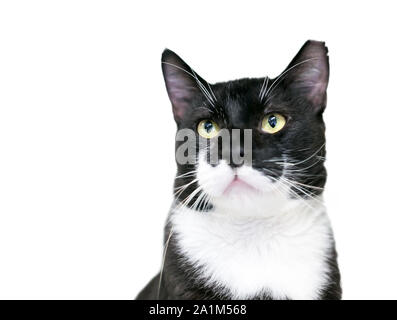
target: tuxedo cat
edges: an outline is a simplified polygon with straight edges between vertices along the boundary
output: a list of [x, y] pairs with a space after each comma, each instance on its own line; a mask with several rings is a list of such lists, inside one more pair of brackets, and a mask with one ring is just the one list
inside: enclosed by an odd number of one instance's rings
[[[285, 70], [276, 78], [247, 78], [210, 85], [172, 51], [164, 50], [162, 57], [162, 70], [178, 130], [188, 129], [201, 139], [209, 142], [217, 139], [220, 131], [247, 130], [251, 133], [250, 161], [225, 160], [222, 151], [214, 163], [210, 161], [211, 145], [195, 144], [195, 162], [177, 163], [177, 176], [174, 183], [175, 197], [165, 226], [164, 249], [161, 270], [138, 295], [137, 299], [341, 299], [340, 276], [332, 229], [322, 199], [323, 189], [326, 181], [325, 156], [325, 127], [322, 114], [326, 106], [326, 92], [329, 75], [328, 51], [323, 42], [307, 41]], [[231, 154], [236, 153], [243, 157], [246, 152], [242, 138], [237, 146], [222, 142], [215, 147]], [[177, 139], [176, 150], [185, 142]]]

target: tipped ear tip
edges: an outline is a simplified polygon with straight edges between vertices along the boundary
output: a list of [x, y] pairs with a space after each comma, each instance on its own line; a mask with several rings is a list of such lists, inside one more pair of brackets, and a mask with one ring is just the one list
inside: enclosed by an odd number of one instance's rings
[[319, 41], [310, 39], [305, 42], [304, 46], [311, 46], [324, 47], [325, 49], [326, 45], [325, 47], [325, 42], [323, 41]]
[[311, 40], [307, 40], [303, 46], [304, 48], [308, 48], [316, 52], [320, 52], [324, 54], [326, 56], [328, 56], [328, 48], [325, 43], [324, 41]]

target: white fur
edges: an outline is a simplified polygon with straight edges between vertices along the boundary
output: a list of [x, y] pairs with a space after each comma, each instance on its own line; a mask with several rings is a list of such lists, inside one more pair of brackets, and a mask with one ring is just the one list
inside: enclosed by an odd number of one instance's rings
[[[211, 203], [216, 206], [218, 213], [224, 212], [228, 215], [235, 215], [240, 217], [241, 215], [258, 216], [268, 216], [289, 205], [288, 199], [289, 199], [288, 193], [285, 192], [285, 188], [279, 183], [273, 183], [270, 179], [251, 167], [247, 166], [242, 166], [234, 171], [225, 161], [221, 161], [215, 168], [210, 165], [200, 157], [200, 161], [198, 167], [197, 177], [199, 180], [199, 184], [211, 198]], [[238, 190], [227, 196], [222, 194], [234, 178], [236, 174], [244, 181], [257, 189], [258, 192], [245, 192], [245, 190]]]
[[[245, 166], [234, 172], [225, 162], [213, 168], [201, 160], [198, 169], [199, 183], [211, 197], [211, 201], [214, 205], [213, 211], [199, 213], [187, 208], [175, 208], [171, 216], [173, 233], [180, 251], [194, 266], [200, 266], [201, 273], [199, 277], [210, 284], [215, 285], [231, 294], [234, 299], [247, 299], [265, 292], [271, 293], [274, 298], [309, 299], [316, 299], [326, 282], [328, 273], [326, 259], [332, 244], [331, 228], [324, 207], [320, 202], [321, 199], [308, 201], [289, 198], [286, 189], [278, 189], [278, 185], [256, 170]], [[249, 191], [226, 195], [223, 192], [236, 174], [243, 180], [256, 188], [259, 192]]]

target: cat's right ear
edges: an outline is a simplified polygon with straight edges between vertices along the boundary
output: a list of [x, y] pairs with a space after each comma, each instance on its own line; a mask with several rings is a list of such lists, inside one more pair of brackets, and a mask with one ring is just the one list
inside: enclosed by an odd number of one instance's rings
[[173, 109], [174, 118], [177, 123], [183, 118], [187, 111], [192, 105], [192, 101], [196, 95], [200, 93], [200, 90], [197, 83], [202, 80], [179, 56], [169, 49], [165, 49], [162, 55], [162, 70], [167, 90]]

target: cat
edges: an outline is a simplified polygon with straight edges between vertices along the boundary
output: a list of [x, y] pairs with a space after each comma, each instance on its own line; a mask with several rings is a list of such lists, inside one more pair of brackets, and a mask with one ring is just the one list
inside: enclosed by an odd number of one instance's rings
[[[266, 300], [285, 299], [341, 299], [342, 290], [333, 233], [322, 198], [326, 178], [325, 159], [325, 125], [323, 119], [329, 75], [328, 50], [324, 42], [309, 40], [302, 47], [284, 71], [276, 78], [247, 78], [210, 85], [172, 51], [167, 49], [162, 53], [162, 70], [178, 131], [187, 129], [206, 141], [216, 141], [219, 131], [248, 130], [251, 134], [251, 158], [249, 162], [227, 161], [220, 156], [211, 164], [209, 156], [211, 147], [196, 143], [195, 163], [177, 163], [177, 176], [174, 183], [175, 197], [165, 226], [164, 249], [161, 270], [138, 295], [136, 299], [262, 299]], [[218, 144], [217, 149], [245, 156], [243, 141], [236, 146], [226, 143]], [[176, 140], [176, 151], [185, 141]]]

